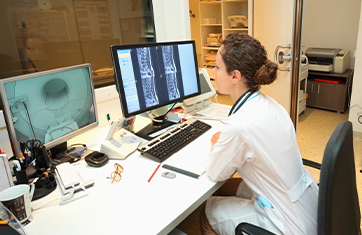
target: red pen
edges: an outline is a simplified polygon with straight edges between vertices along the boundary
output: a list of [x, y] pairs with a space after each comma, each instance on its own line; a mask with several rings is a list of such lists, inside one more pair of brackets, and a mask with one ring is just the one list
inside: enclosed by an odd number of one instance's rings
[[153, 177], [161, 165], [162, 164], [159, 164], [149, 179], [148, 182], [150, 182]]

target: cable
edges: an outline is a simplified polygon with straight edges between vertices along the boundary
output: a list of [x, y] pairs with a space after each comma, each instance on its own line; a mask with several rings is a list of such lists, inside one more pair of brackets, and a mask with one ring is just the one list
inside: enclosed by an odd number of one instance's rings
[[357, 104], [352, 105], [349, 109], [350, 109], [356, 106], [360, 108], [362, 111], [362, 107]]
[[61, 200], [61, 198], [58, 198], [54, 199], [48, 202], [37, 208], [31, 210], [33, 211], [41, 209], [45, 207], [49, 204], [54, 202], [57, 201]]
[[31, 128], [31, 130], [33, 134], [34, 139], [37, 139], [35, 135], [35, 134], [32, 123], [31, 122], [30, 116], [28, 111], [26, 103], [23, 101], [22, 102], [25, 108], [26, 112], [29, 122], [29, 124]]
[[165, 121], [163, 120], [161, 120], [157, 119], [157, 118], [166, 116], [172, 109], [177, 103], [176, 101], [168, 110], [164, 115], [159, 115], [161, 116], [156, 117], [150, 112], [152, 111], [148, 111], [147, 113], [149, 117], [153, 122], [156, 122], [161, 123]]
[[[86, 144], [82, 144], [78, 143], [77, 144], [73, 144], [69, 146], [71, 148], [69, 148], [64, 152], [63, 157], [64, 155], [72, 159], [75, 159], [80, 160], [81, 158], [81, 154], [86, 152], [87, 151], [87, 147]], [[80, 156], [75, 156], [75, 157], [70, 154], [75, 150], [76, 150], [76, 146], [82, 146], [83, 148], [84, 149], [74, 152], [75, 153], [79, 155]]]
[[[362, 124], [362, 112], [357, 112], [356, 114], [358, 117], [358, 119], [357, 119], [360, 124]], [[349, 108], [350, 111], [353, 107], [357, 107], [356, 106], [360, 109], [362, 110], [362, 107], [357, 104], [353, 105]]]
[[212, 118], [204, 116], [192, 116], [190, 117], [195, 119], [202, 120], [214, 120], [219, 121], [224, 124], [228, 123], [226, 122], [228, 121], [218, 118]]

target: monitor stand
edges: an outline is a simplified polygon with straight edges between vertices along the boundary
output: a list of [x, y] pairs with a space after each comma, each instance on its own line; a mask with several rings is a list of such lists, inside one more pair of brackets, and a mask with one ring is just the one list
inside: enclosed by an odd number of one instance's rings
[[[150, 140], [154, 138], [163, 133], [162, 130], [167, 130], [167, 127], [169, 127], [173, 125], [176, 125], [177, 123], [169, 121], [167, 121], [166, 116], [159, 116], [161, 117], [153, 118], [162, 122], [151, 121], [153, 122], [150, 124], [149, 124], [140, 130], [133, 133], [136, 135], [147, 140]], [[159, 134], [156, 132], [160, 132]]]

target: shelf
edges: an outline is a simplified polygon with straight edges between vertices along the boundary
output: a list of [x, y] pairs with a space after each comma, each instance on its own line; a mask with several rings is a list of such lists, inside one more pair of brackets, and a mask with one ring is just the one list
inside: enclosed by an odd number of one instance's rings
[[202, 27], [215, 26], [220, 26], [221, 28], [222, 24], [201, 24]]
[[248, 28], [225, 28], [224, 31], [248, 31]]
[[221, 1], [202, 1], [204, 2], [200, 2], [200, 4], [221, 4]]
[[204, 50], [217, 50], [220, 48], [215, 46], [216, 47], [205, 47], [205, 46], [201, 48]]
[[215, 65], [204, 63], [203, 66], [205, 67], [206, 66], [215, 67]]
[[225, 3], [230, 2], [248, 2], [248, 0], [224, 0], [223, 2]]
[[324, 72], [310, 71], [310, 70], [308, 71], [309, 75], [313, 75], [329, 77], [341, 77], [346, 78], [350, 77], [353, 72], [353, 70], [352, 69], [348, 69], [346, 72], [342, 73], [332, 73]]

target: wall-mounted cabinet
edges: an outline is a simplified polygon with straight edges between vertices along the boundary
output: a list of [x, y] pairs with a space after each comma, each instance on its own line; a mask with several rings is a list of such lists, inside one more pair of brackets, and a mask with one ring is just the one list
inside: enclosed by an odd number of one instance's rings
[[[219, 47], [222, 39], [232, 32], [236, 31], [242, 33], [252, 35], [252, 12], [253, 0], [221, 0], [219, 1], [200, 1], [199, 5], [200, 15], [200, 24], [202, 59], [202, 67], [211, 68], [214, 66], [214, 58]], [[247, 18], [247, 22], [243, 18], [243, 16]], [[210, 39], [210, 35], [215, 37]], [[232, 19], [228, 20], [231, 15]]]

